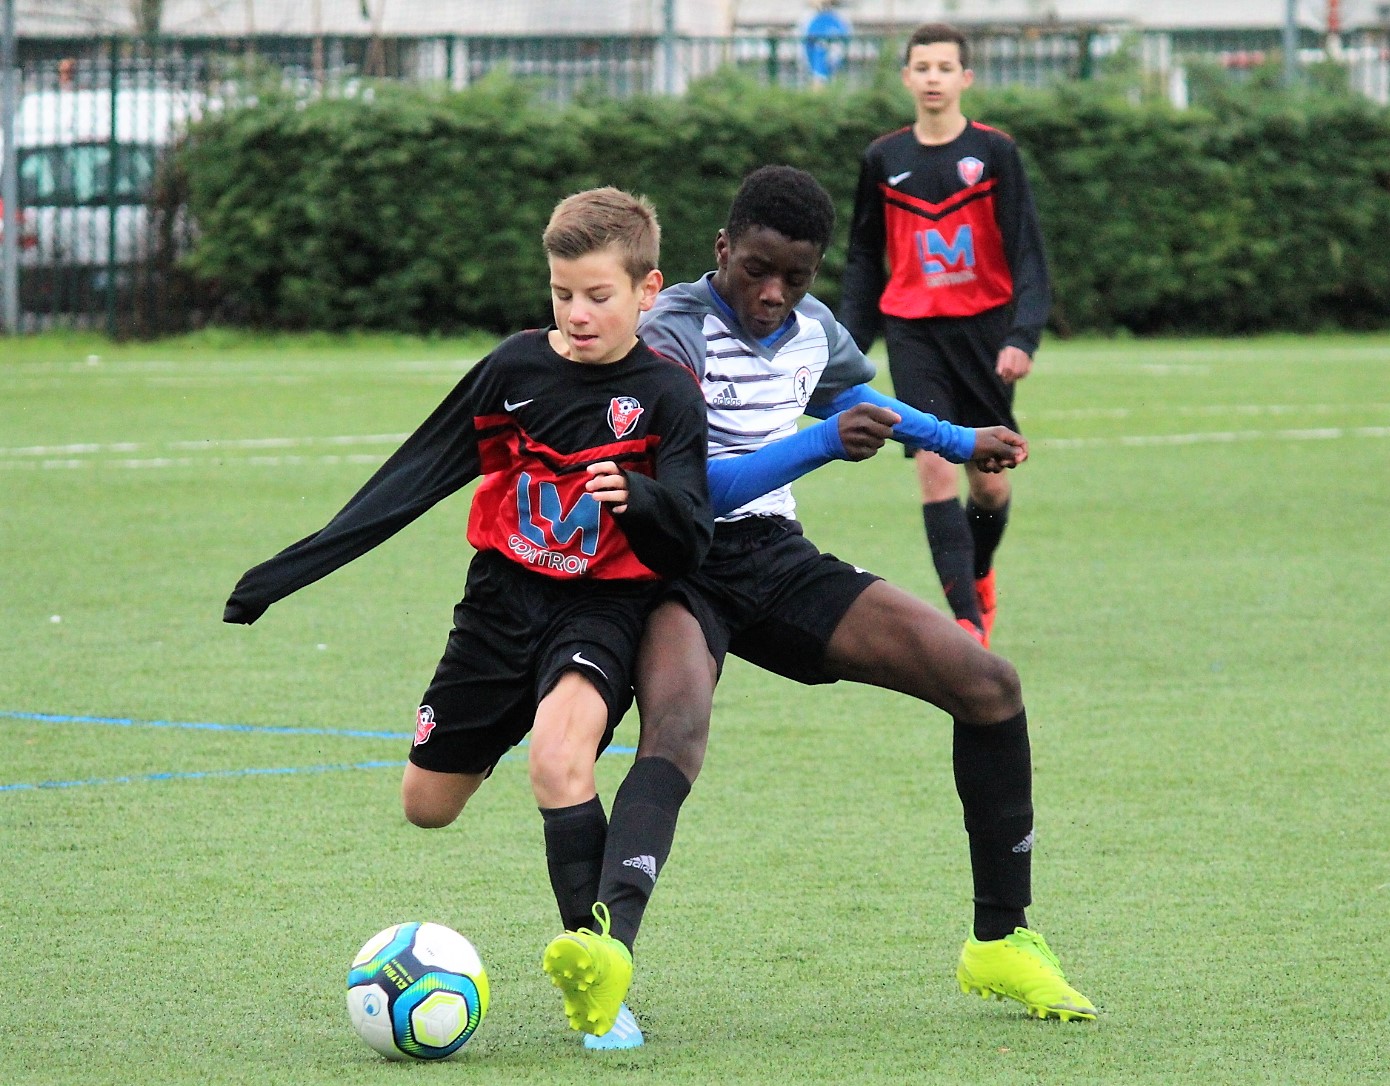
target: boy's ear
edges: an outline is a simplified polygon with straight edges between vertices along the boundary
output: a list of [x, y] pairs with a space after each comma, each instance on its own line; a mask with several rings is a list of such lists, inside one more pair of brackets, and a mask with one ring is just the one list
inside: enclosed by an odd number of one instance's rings
[[638, 286], [639, 304], [640, 310], [644, 312], [650, 310], [654, 303], [664, 284], [664, 277], [659, 269], [651, 269], [640, 282]]
[[716, 267], [722, 270], [727, 264], [729, 250], [731, 246], [730, 240], [726, 230], [722, 228], [717, 233], [715, 244]]

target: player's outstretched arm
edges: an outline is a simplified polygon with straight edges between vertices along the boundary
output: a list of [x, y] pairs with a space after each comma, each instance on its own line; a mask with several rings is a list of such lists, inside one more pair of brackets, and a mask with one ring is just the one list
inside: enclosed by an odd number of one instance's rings
[[1026, 439], [1003, 425], [975, 429], [975, 447], [969, 459], [978, 469], [987, 473], [996, 473], [1016, 467], [1027, 459], [1028, 451]]
[[832, 417], [838, 424], [838, 434], [844, 450], [843, 460], [856, 461], [867, 460], [876, 454], [894, 435], [894, 427], [901, 423], [903, 417], [894, 410], [871, 403], [863, 402], [855, 405]]
[[721, 516], [772, 490], [789, 483], [833, 460], [863, 461], [875, 455], [893, 435], [893, 428], [901, 419], [896, 412], [863, 402], [746, 455], [714, 459], [709, 462], [710, 499], [714, 514]]
[[904, 444], [936, 453], [955, 463], [962, 463], [970, 459], [976, 443], [976, 431], [947, 422], [877, 391], [867, 384], [860, 384], [843, 390], [827, 403], [822, 405], [812, 404], [807, 412], [820, 417], [833, 411], [843, 411], [862, 403], [872, 404], [898, 414], [899, 420], [894, 426], [892, 436]]

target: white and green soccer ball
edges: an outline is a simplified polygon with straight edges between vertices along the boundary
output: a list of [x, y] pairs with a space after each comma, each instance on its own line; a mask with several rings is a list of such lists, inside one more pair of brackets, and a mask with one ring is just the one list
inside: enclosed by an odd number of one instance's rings
[[459, 933], [441, 924], [412, 922], [395, 925], [368, 939], [351, 964], [347, 982], [348, 1011], [355, 1030], [370, 1047], [390, 1059], [438, 1060], [453, 1055], [469, 1040], [483, 1020], [488, 1007], [489, 987], [485, 969], [475, 947]]

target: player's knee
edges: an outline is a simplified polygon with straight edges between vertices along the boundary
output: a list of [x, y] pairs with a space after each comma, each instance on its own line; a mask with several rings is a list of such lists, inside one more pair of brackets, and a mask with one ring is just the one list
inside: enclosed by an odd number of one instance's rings
[[671, 710], [642, 717], [638, 757], [661, 757], [673, 763], [692, 783], [700, 772], [707, 747], [710, 723], [709, 714], [687, 708], [683, 711]]
[[957, 717], [971, 723], [986, 725], [1009, 719], [1022, 710], [1023, 706], [1021, 683], [1016, 668], [1007, 660], [992, 653], [980, 653], [965, 690], [962, 691], [962, 707]]
[[983, 509], [992, 512], [1001, 509], [1008, 503], [1011, 496], [1011, 483], [1006, 473], [992, 474], [976, 471], [970, 474], [970, 492], [972, 500]]
[[417, 827], [427, 829], [443, 828], [453, 823], [486, 775], [444, 774], [421, 770], [412, 763], [408, 766], [402, 782], [401, 795], [403, 812], [407, 821]]
[[937, 455], [924, 452], [917, 453], [916, 460], [919, 480], [924, 500], [932, 502], [946, 500], [958, 496], [960, 481], [958, 466]]
[[533, 737], [529, 759], [529, 776], [534, 796], [541, 807], [552, 808], [571, 806], [584, 801], [594, 793], [593, 750], [588, 750], [585, 756], [579, 756], [575, 750], [562, 744], [539, 742]]
[[463, 804], [446, 804], [420, 797], [405, 795], [403, 799], [403, 810], [407, 821], [418, 828], [429, 829], [443, 828], [453, 823], [461, 812]]

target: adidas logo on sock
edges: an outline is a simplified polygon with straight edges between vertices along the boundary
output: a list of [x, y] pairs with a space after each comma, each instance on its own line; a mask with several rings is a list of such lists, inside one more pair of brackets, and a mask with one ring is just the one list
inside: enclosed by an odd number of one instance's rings
[[1011, 849], [1012, 853], [1027, 853], [1031, 852], [1034, 846], [1034, 832], [1030, 831], [1028, 835], [1020, 842]]
[[714, 397], [711, 406], [718, 407], [736, 407], [741, 406], [734, 384], [729, 383]]
[[639, 869], [655, 882], [657, 877], [657, 868], [655, 858], [650, 855], [639, 855], [623, 861], [622, 865]]

